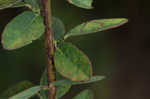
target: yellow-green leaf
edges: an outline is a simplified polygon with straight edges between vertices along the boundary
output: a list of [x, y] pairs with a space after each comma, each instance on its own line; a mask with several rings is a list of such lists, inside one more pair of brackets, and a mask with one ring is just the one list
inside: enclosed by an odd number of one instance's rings
[[31, 41], [38, 39], [43, 34], [44, 30], [45, 26], [44, 28], [42, 17], [40, 16], [34, 15], [36, 14], [30, 11], [25, 11], [27, 12], [24, 12], [16, 17], [6, 26], [2, 35], [2, 43], [4, 48], [10, 50], [16, 49], [19, 48], [24, 47], [24, 46], [29, 44], [33, 42]]
[[78, 7], [84, 8], [87, 9], [92, 9], [92, 4], [93, 0], [68, 0], [68, 2]]
[[124, 18], [118, 18], [114, 19], [107, 19], [93, 20], [89, 21], [77, 26], [69, 31], [65, 36], [64, 38], [66, 39], [67, 38], [73, 36], [84, 35], [93, 33], [102, 31], [118, 27], [128, 22], [128, 20]]
[[54, 55], [54, 59], [56, 70], [63, 76], [73, 81], [86, 81], [90, 79], [92, 75], [92, 71], [91, 64], [87, 56], [78, 49], [73, 45], [69, 43], [62, 42], [58, 48], [57, 47]]

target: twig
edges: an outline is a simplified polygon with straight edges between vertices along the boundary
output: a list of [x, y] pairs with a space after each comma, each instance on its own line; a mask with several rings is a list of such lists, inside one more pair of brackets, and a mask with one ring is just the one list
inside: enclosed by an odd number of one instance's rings
[[51, 0], [41, 0], [42, 2], [42, 14], [44, 19], [45, 29], [45, 46], [46, 50], [47, 66], [47, 73], [49, 90], [48, 99], [55, 99], [56, 95], [56, 87], [54, 86], [50, 87], [50, 83], [56, 80], [56, 78], [54, 66], [53, 53], [54, 55], [54, 48], [52, 40], [52, 35], [51, 20]]

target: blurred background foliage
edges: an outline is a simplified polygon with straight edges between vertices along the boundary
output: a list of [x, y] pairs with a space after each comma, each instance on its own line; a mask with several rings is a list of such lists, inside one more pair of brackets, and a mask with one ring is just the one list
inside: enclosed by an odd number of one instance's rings
[[[88, 55], [91, 60], [93, 64], [93, 70], [95, 75], [105, 75], [107, 78], [104, 80], [97, 83], [81, 86], [73, 86], [72, 90], [69, 94], [64, 96], [63, 99], [69, 99], [81, 90], [85, 88], [89, 88], [93, 90], [95, 94], [95, 99], [150, 99], [150, 93], [149, 95], [150, 87], [150, 66], [149, 68], [150, 62], [149, 63], [150, 57], [150, 32], [149, 28], [150, 24], [150, 20], [149, 5], [150, 1], [146, 0], [94, 0], [93, 7], [94, 5], [94, 9], [90, 10], [81, 9], [67, 3], [66, 0], [52, 0], [53, 16], [59, 17], [63, 21], [66, 26], [66, 32], [72, 27], [85, 21], [93, 19], [114, 18], [124, 17], [129, 19], [129, 23], [119, 28], [103, 32], [96, 33], [91, 35], [76, 37], [67, 40], [75, 44]], [[12, 51], [8, 51], [3, 49], [1, 44], [0, 51], [0, 88], [0, 92], [23, 80], [30, 80], [35, 84], [39, 84], [40, 77], [45, 67], [45, 62], [44, 41], [42, 36], [40, 40], [35, 41], [30, 45], [23, 48]], [[0, 32], [1, 34], [6, 24], [14, 17], [18, 14], [25, 10], [24, 8], [17, 8], [13, 9], [6, 9], [0, 12]]]

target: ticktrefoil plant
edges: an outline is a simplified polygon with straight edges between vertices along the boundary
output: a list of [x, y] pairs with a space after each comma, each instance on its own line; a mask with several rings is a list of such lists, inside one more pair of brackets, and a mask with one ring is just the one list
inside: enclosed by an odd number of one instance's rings
[[[2, 44], [4, 49], [9, 50], [13, 50], [21, 48], [32, 43], [32, 41], [39, 39], [44, 33], [45, 41], [45, 48], [46, 52], [47, 64], [46, 68], [43, 73], [40, 81], [40, 85], [34, 86], [31, 82], [27, 81], [22, 81], [24, 82], [19, 83], [14, 87], [10, 88], [1, 95], [1, 99], [29, 99], [32, 97], [37, 96], [41, 99], [59, 99], [67, 93], [70, 89], [72, 85], [84, 84], [91, 83], [102, 80], [106, 77], [102, 76], [94, 76], [92, 72], [92, 65], [88, 57], [74, 45], [65, 40], [69, 38], [75, 36], [85, 35], [110, 29], [118, 27], [128, 22], [128, 20], [124, 18], [104, 19], [97, 19], [88, 21], [76, 26], [69, 31], [65, 32], [65, 26], [61, 20], [51, 15], [51, 0], [0, 0], [0, 9], [2, 10], [6, 8], [23, 7], [27, 7], [28, 9], [17, 16], [8, 23], [5, 28], [2, 35]], [[93, 9], [92, 4], [93, 0], [66, 0], [70, 3], [78, 7], [89, 9]], [[86, 89], [77, 95], [71, 99], [93, 99], [93, 96], [90, 90]]]

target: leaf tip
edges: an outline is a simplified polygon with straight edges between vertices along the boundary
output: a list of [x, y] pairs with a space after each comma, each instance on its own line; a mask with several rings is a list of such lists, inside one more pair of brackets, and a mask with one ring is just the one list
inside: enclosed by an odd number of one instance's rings
[[128, 19], [126, 18], [120, 18], [122, 24], [128, 23]]

